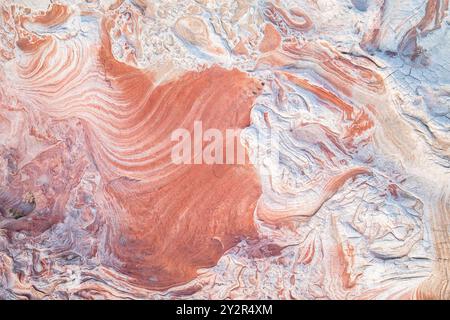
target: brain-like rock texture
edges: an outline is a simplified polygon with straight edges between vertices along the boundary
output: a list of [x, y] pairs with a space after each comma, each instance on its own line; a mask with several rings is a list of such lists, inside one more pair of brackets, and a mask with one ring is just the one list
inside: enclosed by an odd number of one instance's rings
[[0, 299], [10, 299], [450, 299], [450, 24], [448, 0], [298, 0], [182, 0], [1, 0], [0, 5]]

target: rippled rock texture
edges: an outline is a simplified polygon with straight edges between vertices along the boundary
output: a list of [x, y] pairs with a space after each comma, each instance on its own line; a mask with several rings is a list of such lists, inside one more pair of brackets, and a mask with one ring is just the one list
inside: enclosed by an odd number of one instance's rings
[[[187, 299], [450, 299], [450, 24], [448, 0], [290, 0], [278, 1], [234, 0], [1, 0], [0, 9], [0, 299]], [[194, 143], [184, 150], [172, 134], [183, 128], [181, 137], [194, 135]], [[239, 133], [215, 147], [212, 143], [230, 131]], [[183, 153], [184, 161], [174, 161], [174, 152]], [[236, 160], [240, 149], [244, 150], [244, 163]]]

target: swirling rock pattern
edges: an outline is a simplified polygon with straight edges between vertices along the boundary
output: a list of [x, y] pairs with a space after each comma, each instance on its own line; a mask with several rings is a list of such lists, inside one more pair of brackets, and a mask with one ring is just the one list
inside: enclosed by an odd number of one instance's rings
[[[450, 24], [448, 0], [403, 1], [309, 0], [299, 1], [213, 0], [153, 1], [141, 0], [5, 0], [0, 3], [0, 299], [227, 299], [450, 299]], [[188, 163], [174, 163], [171, 153], [176, 144], [171, 135], [179, 127], [194, 135], [199, 121], [204, 131], [222, 134], [231, 129], [241, 133], [236, 142], [247, 149], [245, 163], [198, 163], [199, 152], [189, 152]]]

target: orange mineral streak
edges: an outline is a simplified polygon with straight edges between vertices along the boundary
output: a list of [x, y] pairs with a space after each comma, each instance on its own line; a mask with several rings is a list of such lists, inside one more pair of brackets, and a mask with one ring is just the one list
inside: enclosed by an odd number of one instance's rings
[[421, 55], [422, 49], [418, 46], [417, 41], [418, 37], [425, 37], [429, 33], [440, 28], [442, 23], [445, 12], [448, 8], [448, 0], [429, 0], [425, 10], [425, 14], [417, 25], [414, 26], [406, 32], [400, 44], [399, 43], [398, 51], [408, 56], [410, 56], [413, 61]]
[[349, 270], [351, 267], [351, 262], [354, 258], [351, 245], [346, 246], [345, 244], [339, 244], [337, 247], [337, 255], [339, 258], [339, 263], [336, 263], [340, 274], [339, 275], [342, 282], [342, 286], [344, 290], [349, 290], [353, 288], [357, 283], [357, 281], [361, 274], [358, 274], [354, 277]]
[[370, 32], [365, 33], [360, 43], [361, 47], [367, 50], [373, 50], [379, 48], [380, 42], [382, 35], [382, 31], [380, 28], [383, 21], [383, 17], [386, 11], [387, 2], [383, 0], [379, 13], [374, 17], [373, 26], [369, 31]]
[[288, 80], [297, 85], [314, 94], [321, 99], [322, 99], [331, 103], [339, 109], [343, 114], [346, 119], [351, 119], [353, 110], [353, 107], [345, 102], [334, 94], [316, 85], [312, 84], [306, 79], [302, 79], [289, 73], [285, 72], [279, 72], [279, 74], [285, 76]]
[[[424, 15], [417, 23], [412, 25], [404, 34], [397, 35], [401, 40], [395, 52], [389, 52], [393, 54], [400, 53], [402, 56], [409, 57], [413, 62], [423, 54], [423, 50], [418, 44], [417, 38], [424, 37], [429, 33], [440, 28], [449, 6], [449, 0], [427, 0]], [[395, 20], [390, 21], [394, 15], [388, 10], [388, 2], [384, 1], [374, 23], [372, 28], [365, 34], [361, 42], [361, 47], [367, 50], [374, 50], [382, 47], [383, 38], [393, 30], [399, 33], [399, 28], [403, 26], [403, 23], [398, 24]]]
[[110, 10], [114, 10], [118, 8], [123, 4], [124, 0], [116, 0], [116, 1], [111, 3], [108, 9]]
[[357, 88], [370, 93], [382, 94], [386, 92], [383, 79], [381, 75], [363, 66], [354, 63], [329, 46], [328, 42], [316, 41], [300, 45], [298, 42], [283, 44], [280, 50], [269, 52], [262, 56], [258, 61], [258, 66], [267, 65], [281, 67], [291, 66], [300, 69], [306, 69], [315, 64], [312, 71], [322, 78], [340, 92], [351, 98], [353, 94], [352, 90]]
[[29, 36], [31, 37], [27, 37], [19, 38], [16, 43], [17, 47], [24, 52], [29, 53], [33, 53], [37, 51], [41, 48], [44, 47], [52, 41], [51, 37], [40, 37], [33, 35]]
[[354, 263], [355, 257], [355, 248], [349, 243], [341, 238], [338, 233], [336, 228], [336, 222], [334, 218], [332, 219], [333, 223], [332, 228], [333, 228], [335, 241], [337, 242], [335, 249], [336, 253], [336, 260], [334, 263], [334, 271], [338, 274], [338, 278], [342, 280], [342, 289], [347, 290], [351, 289], [357, 284], [357, 280], [361, 275], [361, 273], [352, 274], [352, 267]]
[[361, 110], [354, 118], [352, 122], [346, 129], [344, 136], [345, 141], [348, 148], [352, 147], [356, 138], [361, 136], [367, 132], [374, 127], [374, 122], [373, 120], [365, 109], [361, 109]]
[[425, 35], [432, 31], [440, 28], [444, 17], [445, 17], [445, 13], [448, 9], [449, 1], [447, 0], [428, 0], [425, 11], [425, 14], [417, 25], [408, 32], [412, 32], [413, 29], [417, 29], [421, 35]]
[[245, 43], [242, 39], [241, 41], [239, 41], [233, 49], [233, 53], [237, 55], [242, 55], [247, 56], [249, 53], [248, 49], [246, 48]]
[[276, 49], [280, 46], [281, 42], [281, 37], [277, 30], [276, 29], [272, 24], [266, 24], [265, 28], [264, 29], [264, 37], [259, 47], [260, 51], [262, 52], [266, 52], [271, 51]]
[[29, 21], [33, 23], [44, 25], [48, 27], [53, 27], [65, 23], [72, 13], [68, 7], [63, 5], [57, 4], [52, 4], [49, 10], [41, 14], [31, 18]]
[[49, 44], [51, 40], [51, 36], [42, 36], [29, 31], [27, 27], [31, 24], [37, 24], [51, 28], [65, 23], [72, 14], [71, 10], [67, 6], [56, 4], [52, 4], [47, 11], [40, 11], [37, 15], [27, 16], [15, 14], [15, 8], [11, 9], [17, 26], [18, 38], [16, 44], [19, 49], [27, 53], [35, 51]]
[[269, 207], [262, 201], [259, 202], [257, 210], [257, 214], [260, 219], [267, 223], [275, 225], [282, 225], [296, 220], [301, 221], [309, 218], [316, 214], [323, 204], [327, 201], [350, 179], [362, 174], [371, 174], [369, 169], [357, 167], [336, 175], [335, 177], [331, 178], [327, 181], [319, 182], [323, 186], [316, 198], [307, 202], [297, 205], [287, 205], [282, 209], [274, 209]]

